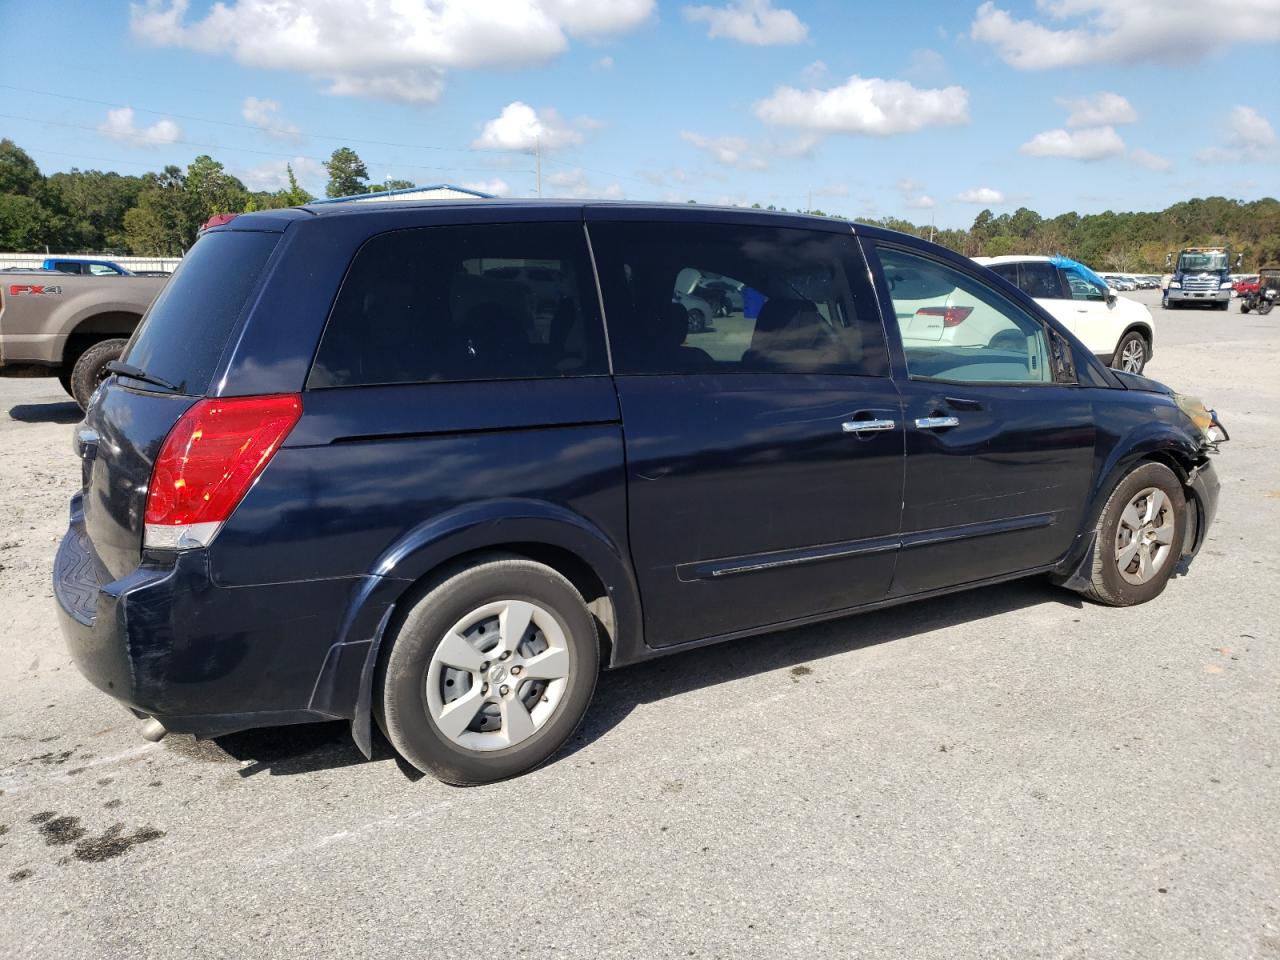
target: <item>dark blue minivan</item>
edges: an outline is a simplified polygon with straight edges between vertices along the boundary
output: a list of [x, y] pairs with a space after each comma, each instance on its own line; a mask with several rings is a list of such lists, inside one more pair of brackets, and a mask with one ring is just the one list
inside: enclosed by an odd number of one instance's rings
[[367, 754], [374, 719], [408, 762], [453, 784], [477, 784], [520, 774], [550, 758], [587, 711], [599, 668], [1011, 578], [1044, 574], [1107, 605], [1150, 601], [1199, 549], [1215, 513], [1218, 485], [1208, 456], [1227, 435], [1210, 409], [1153, 381], [1108, 370], [1019, 289], [973, 262], [915, 238], [834, 219], [706, 207], [488, 201], [327, 205], [242, 215], [198, 240], [93, 398], [75, 441], [84, 476], [56, 562], [55, 591], [68, 646], [85, 677], [135, 712], [152, 738], [173, 730], [207, 737], [251, 727], [345, 718]]

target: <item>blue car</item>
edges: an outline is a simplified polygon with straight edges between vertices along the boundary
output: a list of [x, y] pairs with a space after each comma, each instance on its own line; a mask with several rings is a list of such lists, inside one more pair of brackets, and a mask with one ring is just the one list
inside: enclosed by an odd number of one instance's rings
[[[1212, 410], [1151, 380], [1108, 369], [1020, 289], [970, 260], [912, 237], [831, 218], [682, 206], [491, 201], [325, 205], [248, 214], [208, 231], [192, 248], [95, 394], [75, 437], [84, 476], [55, 565], [55, 594], [66, 641], [83, 676], [133, 712], [153, 739], [172, 731], [211, 736], [253, 727], [345, 718], [366, 755], [375, 721], [408, 762], [452, 784], [480, 784], [519, 774], [553, 757], [588, 710], [599, 669], [1018, 577], [1046, 576], [1103, 604], [1150, 602], [1197, 552], [1215, 515], [1218, 487], [1210, 456], [1227, 435]], [[721, 277], [750, 294], [752, 307], [695, 333], [674, 284], [690, 271]]]

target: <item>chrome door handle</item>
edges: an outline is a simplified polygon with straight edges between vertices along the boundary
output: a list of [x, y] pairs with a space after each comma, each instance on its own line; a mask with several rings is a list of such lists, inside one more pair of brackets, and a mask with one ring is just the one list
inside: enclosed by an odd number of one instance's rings
[[842, 422], [842, 431], [848, 433], [877, 432], [890, 431], [896, 429], [896, 422], [891, 419], [871, 419], [873, 420], [848, 421]]
[[959, 425], [959, 418], [952, 416], [936, 416], [934, 417], [919, 418], [914, 421], [916, 427], [920, 429], [938, 429], [942, 428], [955, 427]]

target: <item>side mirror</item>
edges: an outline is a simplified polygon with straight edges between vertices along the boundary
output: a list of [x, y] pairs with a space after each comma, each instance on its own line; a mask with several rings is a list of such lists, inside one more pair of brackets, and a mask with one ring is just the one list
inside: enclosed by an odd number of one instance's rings
[[1116, 293], [1108, 287], [1106, 298], [1107, 306], [1113, 306], [1117, 299]]

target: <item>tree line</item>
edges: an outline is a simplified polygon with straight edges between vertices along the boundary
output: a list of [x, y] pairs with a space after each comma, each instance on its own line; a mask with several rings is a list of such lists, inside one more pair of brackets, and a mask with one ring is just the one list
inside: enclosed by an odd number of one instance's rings
[[[291, 168], [287, 168], [288, 186], [276, 191], [253, 191], [209, 155], [199, 155], [184, 169], [174, 164], [140, 176], [79, 169], [44, 176], [30, 156], [9, 139], [0, 140], [0, 251], [85, 252], [150, 256], [180, 256], [194, 242], [200, 225], [213, 215], [294, 206], [315, 199], [299, 186]], [[1244, 257], [1245, 270], [1280, 261], [1280, 201], [1270, 198], [1247, 202], [1219, 197], [1188, 199], [1158, 212], [1080, 214], [1069, 212], [1048, 219], [1025, 207], [998, 215], [984, 208], [967, 229], [936, 229], [894, 217], [855, 219], [933, 240], [965, 255], [1062, 254], [1099, 268], [1121, 272], [1159, 272], [1165, 268], [1166, 255], [1188, 245], [1228, 244]], [[340, 147], [326, 160], [326, 197], [338, 197], [414, 186], [404, 179], [370, 185], [367, 167], [352, 148]], [[798, 211], [831, 216], [820, 210]]]
[[[296, 206], [316, 199], [299, 185], [290, 165], [286, 167], [288, 186], [276, 191], [253, 191], [209, 155], [199, 155], [184, 168], [169, 164], [160, 171], [134, 176], [105, 171], [75, 169], [45, 176], [33, 159], [11, 139], [0, 140], [0, 252], [74, 252], [150, 256], [180, 256], [194, 243], [200, 226], [214, 215]], [[367, 168], [352, 149], [337, 148], [325, 165], [329, 175], [325, 193], [331, 197], [414, 186], [408, 181], [394, 180], [369, 186]]]

